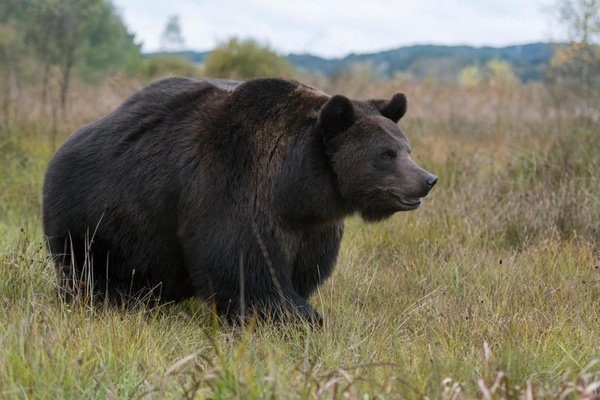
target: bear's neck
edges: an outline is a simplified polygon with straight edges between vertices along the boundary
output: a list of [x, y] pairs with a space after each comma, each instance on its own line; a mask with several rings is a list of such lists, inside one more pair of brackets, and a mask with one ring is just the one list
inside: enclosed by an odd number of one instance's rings
[[330, 166], [322, 141], [313, 129], [300, 132], [288, 148], [283, 163], [281, 173], [277, 179], [274, 202], [275, 209], [283, 221], [294, 226], [307, 228], [338, 223], [348, 216], [352, 211], [340, 195], [335, 174]]

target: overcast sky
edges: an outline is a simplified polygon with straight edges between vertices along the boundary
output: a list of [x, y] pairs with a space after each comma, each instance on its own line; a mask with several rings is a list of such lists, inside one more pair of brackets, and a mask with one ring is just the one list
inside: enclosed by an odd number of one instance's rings
[[300, 1], [266, 0], [112, 0], [115, 6], [145, 52], [160, 50], [160, 38], [169, 16], [178, 15], [186, 48], [200, 51], [213, 49], [219, 43], [233, 36], [256, 39], [283, 54], [306, 52], [326, 57], [340, 57], [352, 53], [374, 52], [414, 44], [457, 44], [503, 46], [556, 39], [550, 22], [551, 18], [547, 10], [554, 0], [375, 0], [365, 1], [343, 0], [306, 0]]

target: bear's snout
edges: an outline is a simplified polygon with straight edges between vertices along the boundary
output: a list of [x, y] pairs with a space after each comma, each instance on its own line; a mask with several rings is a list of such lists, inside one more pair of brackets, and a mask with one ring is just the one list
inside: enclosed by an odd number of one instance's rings
[[426, 181], [428, 189], [431, 190], [438, 180], [438, 177], [435, 175], [430, 173], [429, 176]]

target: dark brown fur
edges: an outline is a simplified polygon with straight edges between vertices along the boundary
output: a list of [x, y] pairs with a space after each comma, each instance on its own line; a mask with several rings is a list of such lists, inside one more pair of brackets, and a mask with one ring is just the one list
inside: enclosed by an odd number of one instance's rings
[[435, 182], [435, 177], [418, 167], [410, 158], [405, 134], [395, 124], [406, 112], [406, 98], [399, 94], [390, 100], [354, 101], [341, 96], [330, 97], [314, 89], [290, 80], [264, 79], [242, 82], [172, 78], [154, 83], [133, 96], [111, 114], [81, 129], [69, 138], [50, 162], [44, 185], [44, 227], [56, 266], [72, 265], [70, 279], [86, 268], [92, 271], [96, 292], [113, 298], [153, 291], [165, 300], [179, 300], [195, 295], [213, 302], [220, 313], [235, 317], [244, 307], [263, 316], [281, 317], [284, 313], [320, 320], [319, 314], [306, 302], [311, 293], [332, 273], [343, 234], [343, 218], [358, 211], [368, 221], [380, 220], [397, 212], [416, 208]]

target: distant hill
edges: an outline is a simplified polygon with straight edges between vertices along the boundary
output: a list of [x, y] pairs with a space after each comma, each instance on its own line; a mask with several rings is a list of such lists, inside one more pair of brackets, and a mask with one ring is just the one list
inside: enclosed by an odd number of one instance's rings
[[518, 45], [498, 48], [488, 47], [419, 45], [366, 54], [352, 54], [340, 59], [326, 59], [307, 54], [300, 55], [290, 54], [287, 58], [295, 66], [311, 72], [318, 72], [328, 75], [348, 69], [355, 62], [369, 62], [381, 73], [387, 76], [392, 76], [397, 72], [409, 73], [417, 78], [423, 78], [430, 74], [443, 79], [450, 75], [453, 79], [461, 69], [470, 65], [483, 65], [488, 61], [496, 58], [510, 63], [513, 67], [517, 76], [524, 81], [540, 79], [542, 71], [549, 63], [554, 51], [551, 44], [537, 43]]
[[[469, 65], [482, 65], [493, 59], [499, 59], [510, 63], [513, 67], [516, 75], [523, 81], [538, 80], [542, 78], [543, 71], [549, 64], [554, 52], [552, 44], [544, 43], [533, 43], [528, 44], [500, 47], [444, 46], [438, 45], [417, 45], [374, 53], [360, 54], [351, 54], [343, 58], [328, 59], [309, 54], [289, 54], [286, 58], [295, 67], [313, 73], [319, 73], [330, 76], [346, 71], [356, 63], [371, 63], [378, 73], [390, 77], [397, 73], [404, 73], [419, 79], [431, 76], [443, 80], [454, 80], [460, 70]], [[179, 54], [194, 62], [201, 64], [210, 52], [201, 52], [187, 51]]]

